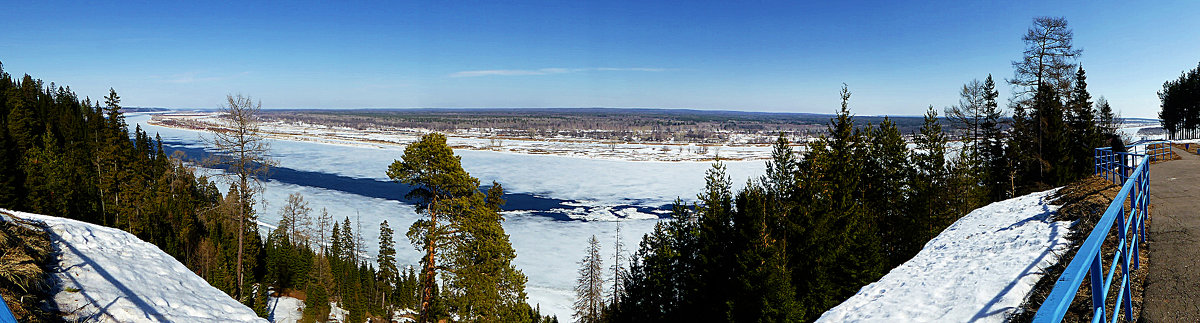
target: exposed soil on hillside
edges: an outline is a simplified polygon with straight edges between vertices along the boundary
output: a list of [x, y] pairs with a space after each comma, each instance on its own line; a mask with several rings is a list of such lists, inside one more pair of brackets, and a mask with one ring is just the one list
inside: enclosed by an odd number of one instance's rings
[[[1072, 242], [1067, 252], [1059, 255], [1059, 261], [1053, 266], [1042, 269], [1047, 273], [1036, 285], [1019, 311], [1008, 320], [1012, 322], [1030, 322], [1041, 305], [1066, 267], [1074, 257], [1081, 243], [1087, 238], [1113, 199], [1120, 192], [1120, 187], [1102, 178], [1093, 176], [1073, 183], [1058, 191], [1052, 204], [1062, 205], [1053, 219], [1060, 221], [1076, 221], [1068, 238]], [[1092, 314], [1090, 280], [1084, 279], [1067, 313], [1062, 322], [1089, 322]], [[1134, 278], [1131, 284], [1133, 315], [1121, 314], [1127, 317], [1139, 317], [1144, 290], [1148, 265], [1147, 252], [1142, 252], [1139, 256], [1141, 266], [1131, 274]], [[1106, 275], [1120, 239], [1115, 234], [1117, 227], [1115, 223], [1102, 247], [1102, 261]], [[1106, 306], [1115, 305], [1118, 288], [1113, 287], [1107, 297]], [[1146, 226], [1150, 227], [1150, 218], [1146, 219]], [[1115, 276], [1118, 281], [1114, 285], [1119, 284], [1119, 276]], [[1153, 205], [1150, 211], [1153, 215]]]
[[43, 306], [49, 298], [46, 267], [52, 259], [53, 250], [47, 234], [41, 227], [24, 221], [0, 210], [4, 218], [0, 218], [0, 294], [18, 322], [36, 322], [59, 321], [62, 320], [44, 310]]

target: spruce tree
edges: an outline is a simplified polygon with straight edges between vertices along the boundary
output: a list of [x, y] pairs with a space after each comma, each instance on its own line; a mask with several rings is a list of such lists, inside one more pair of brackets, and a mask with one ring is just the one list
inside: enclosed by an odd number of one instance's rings
[[795, 290], [788, 267], [790, 258], [786, 251], [787, 241], [782, 229], [784, 218], [773, 211], [772, 205], [783, 202], [772, 197], [763, 186], [757, 183], [748, 183], [747, 187], [736, 195], [735, 236], [730, 242], [736, 249], [733, 264], [727, 265], [734, 268], [733, 275], [735, 283], [729, 291], [721, 293], [729, 304], [728, 320], [736, 322], [790, 322], [800, 320], [802, 313], [795, 296]]
[[730, 290], [734, 285], [732, 269], [728, 264], [732, 262], [731, 255], [734, 251], [728, 242], [734, 236], [733, 221], [734, 214], [731, 178], [727, 175], [725, 165], [718, 160], [706, 173], [706, 190], [697, 196], [701, 203], [697, 209], [698, 221], [698, 267], [692, 275], [693, 284], [697, 290], [685, 301], [686, 307], [681, 312], [698, 320], [708, 317], [724, 316], [728, 311], [728, 305], [720, 291]]
[[1066, 159], [1070, 162], [1068, 175], [1071, 180], [1092, 174], [1093, 150], [1103, 144], [1103, 138], [1097, 129], [1095, 111], [1091, 97], [1087, 89], [1086, 76], [1085, 70], [1080, 66], [1077, 71], [1072, 91], [1067, 106], [1067, 123], [1068, 137], [1066, 141], [1069, 153]]
[[394, 247], [393, 232], [385, 219], [380, 225], [379, 243], [380, 243], [377, 260], [378, 264], [378, 279], [385, 287], [382, 293], [384, 299], [382, 303], [387, 303], [386, 295], [390, 294], [394, 284], [399, 278], [399, 273], [396, 267], [395, 258], [396, 251]]
[[1096, 104], [1098, 111], [1098, 123], [1099, 131], [1106, 137], [1117, 134], [1117, 130], [1119, 126], [1119, 118], [1112, 108], [1108, 101], [1104, 97], [1100, 97], [1097, 101]]
[[881, 249], [889, 261], [887, 267], [892, 267], [910, 259], [920, 247], [910, 234], [913, 230], [913, 220], [905, 208], [909, 204], [906, 188], [913, 173], [907, 158], [908, 148], [896, 124], [890, 118], [886, 118], [876, 127], [870, 128], [867, 132], [867, 148], [864, 156], [866, 165], [863, 169], [863, 198], [869, 213], [874, 214], [878, 222]]
[[947, 202], [944, 195], [948, 188], [949, 174], [946, 163], [946, 140], [934, 109], [931, 105], [926, 113], [923, 125], [920, 130], [913, 138], [917, 148], [910, 153], [911, 162], [916, 171], [911, 185], [914, 191], [914, 199], [909, 205], [913, 208], [910, 214], [918, 224], [917, 230], [921, 235], [913, 238], [914, 241], [926, 241], [937, 234], [943, 226], [950, 221]]
[[328, 256], [332, 259], [342, 259], [343, 255], [342, 236], [341, 228], [340, 224], [334, 221], [332, 231], [331, 230], [330, 246], [328, 250]]
[[988, 198], [986, 202], [1000, 201], [1009, 197], [1004, 185], [1009, 174], [1008, 163], [1005, 154], [1005, 139], [1001, 124], [1002, 114], [998, 107], [997, 99], [998, 93], [990, 73], [984, 83], [984, 107], [982, 113], [984, 117], [981, 126], [980, 165], [983, 171], [982, 178], [985, 193]]

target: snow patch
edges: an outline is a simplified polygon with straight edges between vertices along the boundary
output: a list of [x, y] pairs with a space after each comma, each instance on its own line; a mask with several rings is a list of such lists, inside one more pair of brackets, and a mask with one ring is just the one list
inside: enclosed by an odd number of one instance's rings
[[914, 258], [892, 270], [878, 281], [862, 288], [851, 298], [823, 314], [817, 322], [1003, 322], [1009, 314], [1016, 310], [1042, 275], [1041, 269], [1058, 262], [1055, 256], [1068, 246], [1069, 221], [1052, 221], [1049, 216], [1059, 208], [1049, 204], [1048, 198], [1056, 189], [997, 202], [973, 211], [956, 222], [927, 244]]
[[0, 209], [22, 219], [41, 222], [45, 225], [58, 257], [53, 278], [60, 283], [59, 290], [53, 298], [67, 321], [128, 322], [265, 322], [254, 311], [215, 288], [157, 247], [121, 230], [62, 218]]
[[274, 323], [292, 323], [297, 322], [303, 317], [304, 301], [293, 297], [285, 296], [281, 297], [270, 297], [268, 301], [268, 308], [270, 321]]

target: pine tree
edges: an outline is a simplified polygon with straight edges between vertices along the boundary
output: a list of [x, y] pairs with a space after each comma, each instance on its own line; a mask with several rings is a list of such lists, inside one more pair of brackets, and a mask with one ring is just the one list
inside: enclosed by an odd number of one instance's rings
[[409, 229], [408, 236], [425, 254], [421, 262], [421, 322], [435, 321], [438, 312], [435, 305], [436, 277], [439, 272], [448, 273], [443, 279], [448, 285], [444, 292], [449, 303], [459, 317], [466, 320], [497, 321], [510, 321], [526, 315], [523, 310], [526, 295], [524, 291], [525, 275], [511, 266], [515, 253], [501, 224], [503, 219], [499, 212], [503, 203], [501, 186], [495, 182], [486, 194], [478, 192], [479, 181], [462, 169], [460, 160], [446, 144], [445, 136], [436, 133], [423, 136], [418, 142], [408, 145], [401, 159], [388, 166], [389, 178], [415, 186], [408, 196], [421, 201], [416, 208], [426, 216], [415, 222]]
[[602, 260], [600, 254], [600, 245], [594, 234], [589, 241], [588, 252], [580, 262], [579, 276], [575, 288], [576, 298], [573, 317], [577, 323], [591, 323], [600, 322], [601, 314], [604, 306], [603, 283], [604, 285]]
[[696, 216], [694, 212], [677, 199], [672, 207], [671, 220], [658, 222], [651, 233], [647, 234], [642, 240], [637, 251], [633, 256], [625, 286], [626, 295], [614, 313], [613, 321], [624, 322], [641, 322], [682, 321], [685, 317], [682, 301], [687, 299], [695, 289], [694, 280], [688, 278], [699, 264], [696, 255]]
[[1068, 26], [1066, 19], [1061, 17], [1034, 17], [1033, 25], [1022, 39], [1025, 43], [1026, 47], [1021, 60], [1012, 62], [1015, 71], [1013, 79], [1007, 81], [1018, 88], [1015, 97], [1017, 104], [1030, 105], [1040, 87], [1047, 86], [1057, 93], [1064, 93], [1071, 88], [1071, 76], [1076, 66], [1073, 62], [1083, 51], [1073, 48], [1073, 32]]

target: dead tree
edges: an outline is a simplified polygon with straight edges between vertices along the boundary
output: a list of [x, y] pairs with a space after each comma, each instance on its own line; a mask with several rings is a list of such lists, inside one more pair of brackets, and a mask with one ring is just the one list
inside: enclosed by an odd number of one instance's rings
[[208, 159], [206, 164], [220, 167], [224, 169], [222, 176], [233, 182], [233, 189], [237, 190], [238, 205], [231, 216], [238, 230], [237, 266], [236, 270], [238, 285], [235, 296], [240, 300], [243, 295], [244, 281], [243, 255], [245, 235], [248, 223], [254, 223], [253, 204], [256, 193], [261, 190], [260, 177], [265, 175], [269, 168], [274, 163], [267, 155], [270, 146], [261, 134], [259, 115], [261, 108], [261, 102], [254, 102], [249, 96], [237, 95], [227, 95], [227, 102], [220, 110], [223, 126], [211, 128], [212, 136], [203, 138], [205, 142], [217, 151]]

